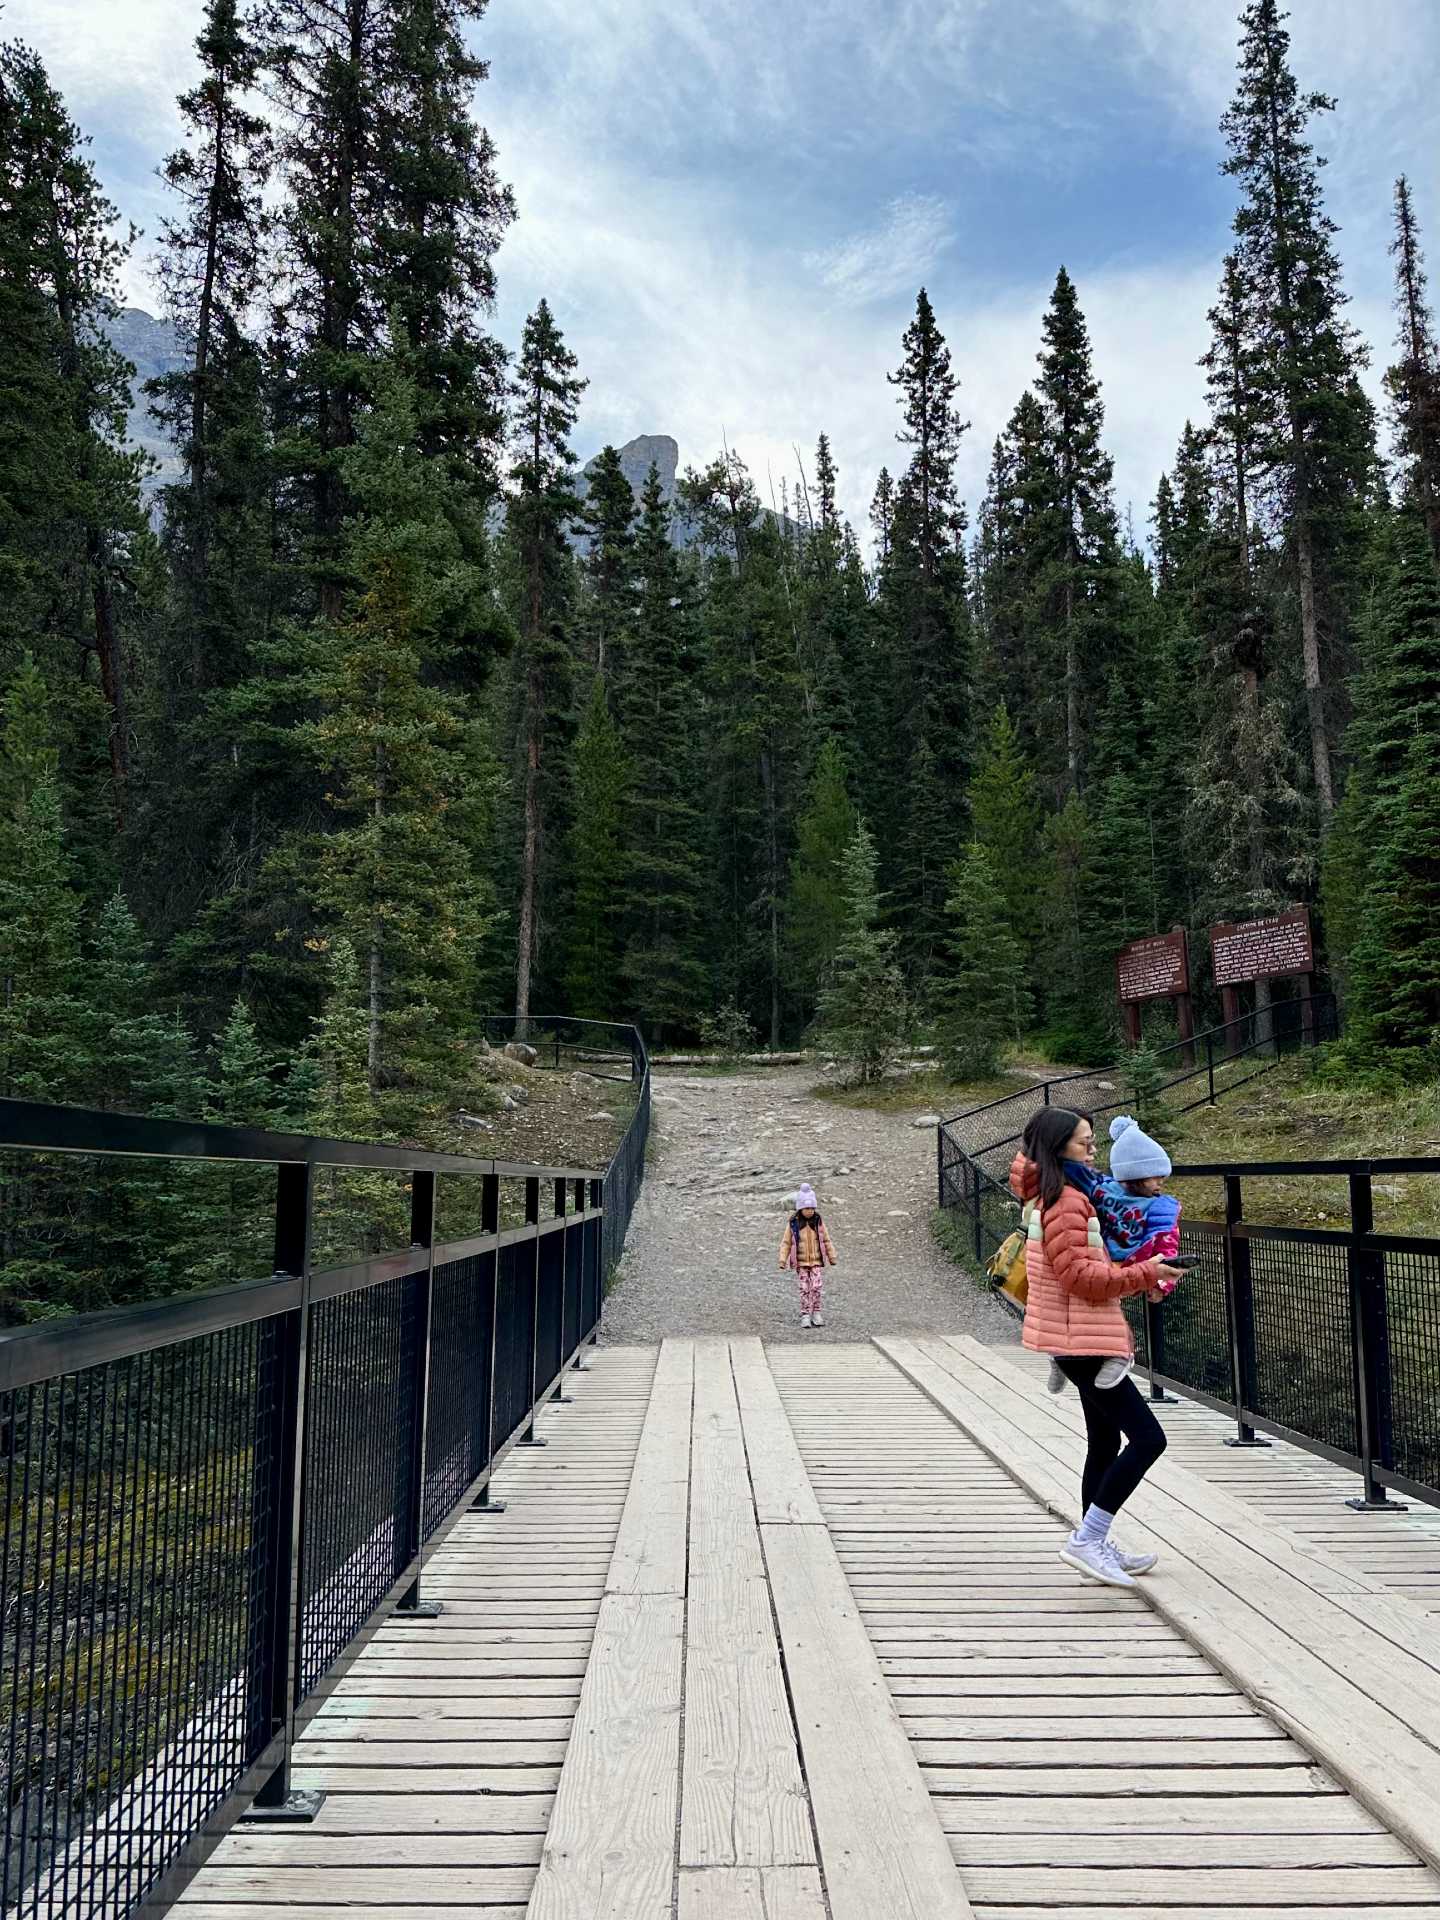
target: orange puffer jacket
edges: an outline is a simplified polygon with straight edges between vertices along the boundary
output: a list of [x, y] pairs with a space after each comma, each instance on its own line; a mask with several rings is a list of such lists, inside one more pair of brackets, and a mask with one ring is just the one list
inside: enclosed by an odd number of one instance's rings
[[[1122, 1357], [1133, 1352], [1133, 1338], [1119, 1302], [1126, 1295], [1146, 1291], [1157, 1283], [1158, 1259], [1124, 1267], [1111, 1260], [1098, 1236], [1098, 1220], [1092, 1205], [1078, 1189], [1067, 1184], [1057, 1202], [1041, 1214], [1041, 1238], [1026, 1241], [1027, 1300], [1022, 1339], [1025, 1347], [1052, 1355]], [[1011, 1191], [1024, 1202], [1035, 1199], [1038, 1192], [1037, 1168], [1022, 1154], [1015, 1157], [1010, 1176]]]

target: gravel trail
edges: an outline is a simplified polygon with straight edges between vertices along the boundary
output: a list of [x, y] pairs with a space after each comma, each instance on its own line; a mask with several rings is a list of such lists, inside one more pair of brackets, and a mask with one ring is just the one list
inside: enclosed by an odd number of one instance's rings
[[[936, 1247], [929, 1228], [935, 1189], [935, 1130], [915, 1128], [917, 1114], [857, 1111], [815, 1098], [812, 1067], [708, 1078], [655, 1076], [651, 1158], [628, 1238], [621, 1279], [605, 1305], [601, 1337], [609, 1343], [652, 1342], [671, 1334], [758, 1334], [768, 1339], [853, 1340], [875, 1333], [970, 1333], [994, 1345], [1017, 1340], [1016, 1322]], [[839, 1257], [825, 1284], [825, 1328], [802, 1331], [794, 1276], [778, 1270], [778, 1251], [792, 1193], [804, 1178], [814, 1184]]]

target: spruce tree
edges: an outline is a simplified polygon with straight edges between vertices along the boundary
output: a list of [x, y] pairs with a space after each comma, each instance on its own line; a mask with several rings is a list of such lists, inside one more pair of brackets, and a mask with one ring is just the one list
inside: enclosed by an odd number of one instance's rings
[[1257, 468], [1275, 494], [1293, 552], [1300, 613], [1300, 648], [1313, 778], [1322, 818], [1332, 811], [1335, 793], [1326, 699], [1327, 659], [1340, 636], [1340, 580], [1354, 500], [1367, 481], [1367, 425], [1354, 376], [1365, 355], [1343, 316], [1345, 302], [1332, 222], [1325, 210], [1319, 175], [1323, 162], [1307, 136], [1312, 119], [1335, 104], [1322, 93], [1302, 93], [1289, 63], [1289, 41], [1279, 0], [1252, 0], [1244, 9], [1236, 94], [1220, 125], [1229, 151], [1223, 170], [1239, 183], [1242, 198], [1234, 220], [1237, 268], [1248, 295], [1247, 327], [1260, 403], [1255, 436]]
[[573, 603], [573, 565], [565, 537], [581, 506], [575, 494], [569, 441], [586, 381], [576, 375], [576, 362], [544, 299], [525, 324], [522, 346], [511, 383], [514, 492], [508, 508], [508, 532], [517, 561], [522, 688], [522, 834], [515, 1013], [523, 1021], [530, 1012], [531, 981], [540, 938], [540, 894], [547, 807], [554, 785], [545, 761], [546, 740], [556, 714], [567, 706], [571, 655], [567, 627]]
[[625, 676], [617, 720], [629, 774], [623, 907], [624, 944], [623, 969], [629, 1004], [658, 1042], [668, 1032], [692, 1027], [707, 998], [707, 969], [700, 945], [704, 820], [704, 793], [689, 605], [658, 470], [652, 464], [642, 496], [634, 549], [638, 597], [632, 670]]
[[1433, 1079], [1440, 1070], [1440, 738], [1433, 729], [1414, 733], [1400, 779], [1378, 816], [1379, 840], [1372, 853], [1371, 877], [1364, 894], [1363, 930], [1351, 957], [1348, 1051], [1359, 1063], [1415, 1079]]
[[1041, 372], [1036, 384], [1044, 409], [1057, 485], [1061, 549], [1057, 581], [1061, 627], [1059, 667], [1063, 685], [1067, 784], [1072, 791], [1080, 790], [1085, 758], [1085, 691], [1104, 666], [1106, 599], [1119, 541], [1111, 490], [1113, 463], [1100, 441], [1105, 411], [1093, 370], [1088, 329], [1071, 279], [1061, 267], [1043, 323], [1045, 345], [1039, 357]]
[[611, 715], [604, 681], [597, 673], [574, 749], [574, 816], [570, 836], [569, 871], [572, 907], [567, 930], [566, 1001], [569, 1011], [582, 1018], [613, 1019], [624, 1004], [619, 982], [623, 926], [620, 909], [627, 869], [625, 835], [629, 807], [628, 770], [618, 731]]
[[791, 990], [799, 1002], [802, 1022], [809, 1024], [821, 989], [829, 974], [844, 926], [844, 909], [841, 893], [841, 862], [855, 834], [856, 818], [848, 790], [844, 756], [838, 741], [832, 737], [822, 743], [811, 778], [806, 805], [798, 817], [785, 916]]
[[989, 860], [991, 876], [1003, 895], [1008, 926], [1021, 945], [1028, 964], [1038, 932], [1037, 905], [1040, 889], [1040, 844], [1041, 816], [1033, 778], [1008, 711], [1003, 704], [996, 707], [979, 755], [969, 797], [975, 844]]
[[944, 965], [936, 987], [937, 1027], [945, 1069], [958, 1081], [982, 1080], [996, 1072], [1005, 1042], [1020, 1039], [1030, 1011], [1026, 956], [1012, 921], [998, 871], [988, 851], [974, 841], [953, 870], [947, 908], [950, 930]]
[[1403, 464], [1404, 486], [1424, 517], [1435, 554], [1440, 560], [1440, 354], [1426, 297], [1427, 281], [1409, 183], [1402, 174], [1395, 185], [1395, 237], [1390, 250], [1396, 262], [1396, 307], [1399, 318], [1399, 358], [1386, 374], [1398, 449]]
[[903, 975], [896, 957], [897, 935], [879, 927], [882, 904], [877, 881], [878, 862], [874, 840], [862, 820], [842, 859], [840, 888], [844, 921], [830, 982], [822, 994], [817, 1019], [822, 1044], [850, 1063], [860, 1084], [872, 1084], [882, 1078], [904, 1036], [908, 1017]]
[[636, 502], [616, 449], [607, 444], [589, 470], [583, 522], [590, 546], [584, 564], [587, 591], [583, 604], [584, 657], [600, 677], [614, 684], [627, 672], [626, 646], [633, 622], [635, 597], [634, 558]]

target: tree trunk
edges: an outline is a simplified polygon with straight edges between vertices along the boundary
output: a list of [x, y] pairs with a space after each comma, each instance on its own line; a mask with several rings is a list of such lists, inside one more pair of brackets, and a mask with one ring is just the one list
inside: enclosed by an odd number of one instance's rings
[[[369, 961], [369, 1023], [367, 1041], [367, 1076], [371, 1093], [375, 1092], [379, 1083], [381, 1063], [382, 953], [380, 927], [378, 920], [372, 923]], [[383, 812], [383, 750], [376, 748], [376, 794], [371, 815], [379, 825]]]
[[780, 991], [779, 892], [778, 813], [773, 760], [768, 750], [762, 750], [760, 764], [766, 819], [767, 890], [768, 898], [768, 939], [770, 967], [770, 1043], [772, 1050], [779, 1048], [781, 1017]]
[[1296, 540], [1300, 595], [1304, 684], [1316, 789], [1322, 816], [1328, 819], [1334, 808], [1334, 794], [1329, 743], [1325, 723], [1323, 682], [1317, 617], [1312, 539], [1307, 513], [1300, 511], [1297, 515]]
[[1263, 977], [1255, 981], [1255, 1008], [1254, 1043], [1258, 1051], [1271, 1044], [1274, 1036], [1273, 1006], [1273, 989], [1271, 980]]
[[1077, 645], [1074, 616], [1074, 581], [1073, 565], [1067, 572], [1065, 591], [1065, 681], [1067, 766], [1071, 791], [1079, 793], [1080, 737], [1080, 692]]
[[516, 989], [517, 1038], [525, 1038], [530, 1007], [532, 965], [536, 943], [536, 914], [540, 836], [540, 810], [539, 787], [542, 735], [541, 694], [537, 672], [532, 668], [527, 687], [526, 768], [524, 795], [524, 832], [522, 862], [522, 885], [519, 920]]

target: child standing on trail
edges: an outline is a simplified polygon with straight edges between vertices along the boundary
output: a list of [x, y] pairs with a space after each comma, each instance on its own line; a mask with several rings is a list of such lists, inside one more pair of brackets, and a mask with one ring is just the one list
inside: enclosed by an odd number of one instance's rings
[[[1156, 1258], [1168, 1262], [1179, 1256], [1180, 1202], [1162, 1190], [1173, 1166], [1163, 1146], [1142, 1131], [1133, 1117], [1119, 1116], [1109, 1126], [1112, 1145], [1108, 1177], [1087, 1169], [1092, 1184], [1088, 1192], [1105, 1252], [1120, 1266], [1133, 1266]], [[1133, 1353], [1129, 1358], [1111, 1357], [1100, 1367], [1094, 1384], [1103, 1391], [1114, 1387], [1133, 1369]], [[1068, 1381], [1053, 1358], [1047, 1384], [1053, 1393], [1062, 1392]], [[1152, 1289], [1151, 1299], [1164, 1299], [1172, 1288]]]
[[821, 1305], [824, 1269], [837, 1263], [834, 1246], [818, 1210], [817, 1198], [812, 1188], [807, 1184], [802, 1186], [796, 1196], [795, 1211], [787, 1224], [780, 1252], [780, 1267], [793, 1269], [798, 1276], [802, 1328], [823, 1327]]

